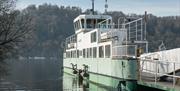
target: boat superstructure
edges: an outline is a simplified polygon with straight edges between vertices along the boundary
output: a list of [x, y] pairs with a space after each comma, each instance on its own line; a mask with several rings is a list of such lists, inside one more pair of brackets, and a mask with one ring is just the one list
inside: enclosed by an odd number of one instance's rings
[[130, 18], [120, 17], [118, 20], [118, 24], [114, 24], [112, 20], [112, 17], [108, 15], [95, 15], [89, 14], [91, 15], [79, 15], [76, 19], [75, 17], [74, 22], [75, 34], [66, 38], [66, 48], [64, 54], [64, 70], [66, 73], [75, 74], [82, 74], [84, 75], [81, 75], [86, 77], [91, 81], [99, 84], [103, 84], [110, 87], [115, 88], [113, 89], [121, 88], [121, 84], [123, 84], [125, 80], [127, 84], [123, 87], [130, 89], [127, 91], [131, 91], [136, 88], [137, 87], [133, 84], [136, 83], [138, 79], [138, 63], [137, 58], [138, 54], [138, 50], [143, 49], [146, 51], [148, 42], [147, 43], [145, 36], [146, 36], [145, 25], [144, 21], [145, 22], [144, 18]]

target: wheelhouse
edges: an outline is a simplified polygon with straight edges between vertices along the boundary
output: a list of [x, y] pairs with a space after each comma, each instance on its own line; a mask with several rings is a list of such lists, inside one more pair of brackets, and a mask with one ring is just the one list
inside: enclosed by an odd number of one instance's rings
[[81, 15], [79, 16], [73, 21], [74, 25], [74, 27], [76, 34], [83, 31], [87, 32], [97, 28], [103, 27], [104, 28], [110, 28], [110, 26], [108, 25], [112, 24], [112, 17], [107, 15]]

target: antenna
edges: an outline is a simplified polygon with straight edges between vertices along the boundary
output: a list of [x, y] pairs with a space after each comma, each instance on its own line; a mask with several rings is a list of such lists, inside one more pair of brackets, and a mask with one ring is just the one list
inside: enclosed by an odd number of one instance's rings
[[107, 13], [108, 3], [107, 5], [107, 0], [105, 0], [105, 13]]
[[147, 22], [147, 11], [145, 11], [145, 16], [144, 14], [145, 22], [146, 24]]
[[92, 0], [92, 7], [91, 11], [94, 16], [94, 0]]

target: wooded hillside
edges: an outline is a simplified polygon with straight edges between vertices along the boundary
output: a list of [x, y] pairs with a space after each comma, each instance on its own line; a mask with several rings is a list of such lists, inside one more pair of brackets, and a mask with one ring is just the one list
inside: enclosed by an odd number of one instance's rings
[[[63, 42], [66, 37], [74, 33], [73, 24], [73, 19], [80, 14], [85, 13], [80, 8], [76, 7], [68, 7], [60, 6], [44, 4], [37, 7], [34, 5], [32, 5], [21, 11], [21, 14], [28, 14], [33, 17], [34, 21], [35, 19], [33, 38], [28, 41], [27, 45], [24, 50], [23, 53], [24, 56], [41, 56], [56, 57], [60, 57], [59, 55], [63, 56], [62, 55], [62, 51], [63, 51], [61, 43]], [[180, 47], [180, 16], [159, 17], [153, 16], [155, 15], [148, 14], [147, 33], [148, 33], [147, 38], [149, 42], [149, 47], [150, 51], [157, 51], [158, 47], [161, 43], [163, 41], [167, 49], [175, 48]], [[116, 21], [119, 16], [126, 15], [121, 12], [113, 11], [107, 13], [112, 16]], [[143, 16], [141, 15], [136, 15], [139, 16]]]

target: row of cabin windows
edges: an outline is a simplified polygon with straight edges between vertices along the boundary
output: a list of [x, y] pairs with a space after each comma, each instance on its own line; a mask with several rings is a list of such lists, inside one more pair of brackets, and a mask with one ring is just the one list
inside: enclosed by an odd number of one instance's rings
[[66, 58], [79, 58], [79, 50], [75, 51], [72, 51], [66, 52]]
[[[92, 47], [94, 48], [88, 48], [81, 50], [83, 51], [76, 50], [78, 51], [72, 51], [66, 52], [66, 58], [79, 58], [79, 56], [82, 56], [84, 58], [97, 58], [97, 47]], [[99, 46], [99, 53], [98, 57], [101, 58], [105, 58], [103, 57], [107, 58], [110, 58], [111, 54], [111, 49], [110, 45], [107, 45], [103, 46]]]
[[[74, 23], [74, 27], [76, 31], [77, 30], [81, 28], [98, 28], [99, 27], [98, 24], [101, 23], [102, 25], [107, 23], [106, 22], [108, 23], [106, 24], [109, 24], [111, 23], [110, 19], [108, 22], [107, 21], [104, 20], [106, 19], [88, 19], [84, 20], [86, 19], [82, 19], [77, 21]], [[85, 26], [85, 22], [86, 20], [86, 24]], [[80, 23], [81, 21], [81, 25]]]

